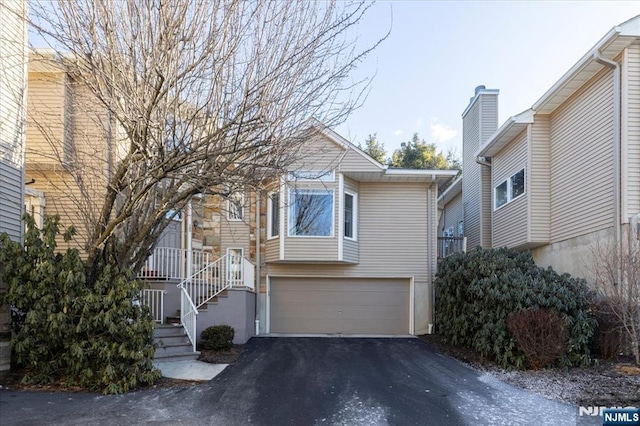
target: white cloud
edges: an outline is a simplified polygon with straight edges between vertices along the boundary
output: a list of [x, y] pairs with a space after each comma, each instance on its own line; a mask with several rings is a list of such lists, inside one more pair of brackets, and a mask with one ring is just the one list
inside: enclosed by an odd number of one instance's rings
[[404, 134], [404, 131], [402, 130], [396, 130], [395, 132], [394, 130], [394, 135], [396, 136], [400, 136]]
[[438, 142], [443, 143], [451, 140], [456, 137], [458, 132], [450, 126], [439, 122], [438, 118], [433, 118], [430, 123], [431, 136]]
[[421, 118], [417, 120], [415, 124], [415, 127], [417, 131], [421, 129], [424, 123], [424, 120]]

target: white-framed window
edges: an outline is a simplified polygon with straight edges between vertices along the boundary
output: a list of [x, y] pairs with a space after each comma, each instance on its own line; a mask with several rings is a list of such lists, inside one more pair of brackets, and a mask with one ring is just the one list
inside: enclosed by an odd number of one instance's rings
[[459, 238], [460, 237], [464, 236], [464, 225], [462, 220], [460, 220], [457, 225], [457, 230]]
[[298, 170], [300, 171], [289, 172], [289, 181], [305, 181], [328, 182], [335, 182], [335, 174], [334, 170], [315, 171], [309, 170]]
[[348, 239], [357, 240], [357, 194], [345, 191], [344, 198], [344, 237]]
[[279, 236], [280, 219], [280, 192], [276, 192], [269, 195], [267, 210], [267, 238], [273, 238]]
[[232, 285], [243, 285], [242, 267], [243, 265], [243, 248], [227, 248], [227, 277], [231, 284]]
[[289, 223], [288, 236], [329, 237], [333, 236], [334, 223], [334, 191], [323, 189], [291, 189], [289, 192]]
[[525, 194], [526, 190], [525, 179], [525, 169], [523, 168], [515, 173], [495, 187], [494, 192], [494, 210], [495, 210], [511, 202]]
[[239, 221], [243, 220], [244, 216], [244, 195], [241, 191], [237, 191], [231, 193], [228, 198], [227, 202], [227, 206], [228, 220], [233, 221]]

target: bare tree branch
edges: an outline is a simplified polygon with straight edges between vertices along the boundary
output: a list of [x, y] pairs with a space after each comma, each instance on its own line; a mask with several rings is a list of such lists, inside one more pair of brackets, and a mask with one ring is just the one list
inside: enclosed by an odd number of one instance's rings
[[[229, 0], [164, 1], [160, 0], [78, 0], [32, 2], [31, 25], [62, 53], [52, 60], [65, 69], [71, 83], [86, 88], [104, 113], [100, 119], [106, 141], [74, 141], [75, 148], [84, 143], [96, 147], [94, 155], [75, 155], [73, 164], [63, 163], [78, 186], [92, 188], [81, 192], [80, 198], [101, 200], [87, 215], [88, 231], [86, 250], [90, 261], [115, 237], [123, 242], [117, 250], [118, 262], [139, 269], [168, 221], [167, 212], [183, 208], [191, 197], [202, 192], [228, 197], [233, 188], [261, 189], [267, 182], [280, 175], [304, 155], [304, 146], [310, 135], [303, 123], [312, 116], [331, 127], [340, 123], [361, 103], [371, 80], [349, 81], [358, 64], [387, 36], [359, 51], [354, 34], [371, 4], [360, 2], [289, 2]], [[93, 108], [73, 111], [80, 115]], [[94, 186], [96, 179], [101, 182], [100, 190]]]

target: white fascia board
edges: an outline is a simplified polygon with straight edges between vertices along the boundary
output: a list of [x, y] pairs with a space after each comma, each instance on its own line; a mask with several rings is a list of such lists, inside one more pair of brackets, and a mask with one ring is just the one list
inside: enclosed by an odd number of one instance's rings
[[636, 37], [640, 37], [640, 15], [639, 15], [613, 28], [603, 37], [575, 64], [537, 101], [534, 104], [532, 108], [536, 111], [542, 110], [548, 102], [573, 80], [581, 74], [594, 60], [594, 55], [599, 53], [621, 36]]
[[509, 142], [508, 139], [515, 136], [523, 130], [529, 124], [534, 123], [535, 110], [529, 109], [515, 116], [510, 117], [479, 149], [475, 154], [475, 157], [492, 156]]
[[426, 178], [430, 181], [435, 181], [439, 178], [448, 178], [455, 177], [459, 172], [459, 170], [435, 170], [413, 169], [403, 169], [389, 168], [385, 170], [384, 175], [391, 176], [402, 176], [407, 177]]
[[438, 198], [438, 204], [446, 204], [462, 190], [462, 181], [463, 175], [460, 175]]

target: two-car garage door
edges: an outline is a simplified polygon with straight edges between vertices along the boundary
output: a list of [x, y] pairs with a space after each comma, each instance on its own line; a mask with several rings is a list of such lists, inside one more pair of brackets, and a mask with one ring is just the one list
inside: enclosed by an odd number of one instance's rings
[[270, 333], [324, 334], [328, 333], [347, 334], [366, 334], [405, 335], [410, 334], [411, 294], [410, 279], [368, 278], [317, 278], [271, 277], [269, 301], [270, 307]]

